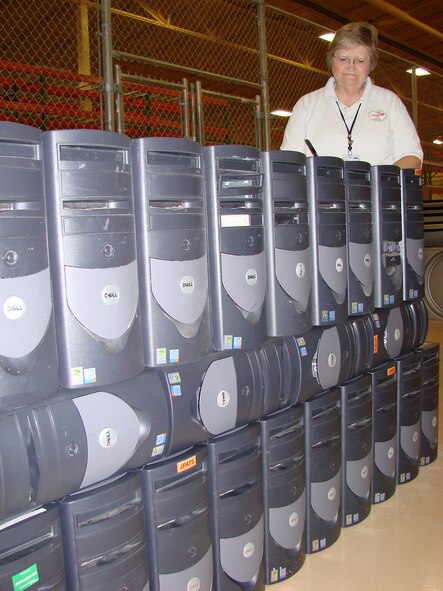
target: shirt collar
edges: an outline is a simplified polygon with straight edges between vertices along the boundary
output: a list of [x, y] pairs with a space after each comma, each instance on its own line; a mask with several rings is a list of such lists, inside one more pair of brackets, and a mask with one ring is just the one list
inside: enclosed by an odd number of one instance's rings
[[[337, 97], [335, 93], [335, 89], [334, 87], [335, 83], [335, 79], [331, 76], [325, 86], [325, 99], [337, 101]], [[373, 85], [372, 81], [369, 76], [366, 80], [364, 91], [362, 96], [358, 102], [364, 102], [367, 98], [370, 92]]]

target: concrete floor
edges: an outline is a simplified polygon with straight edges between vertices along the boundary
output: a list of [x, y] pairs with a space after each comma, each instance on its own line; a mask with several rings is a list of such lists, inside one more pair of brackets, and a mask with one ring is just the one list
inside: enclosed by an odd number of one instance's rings
[[[361, 524], [342, 530], [339, 539], [329, 548], [317, 554], [307, 555], [305, 563], [298, 573], [286, 581], [266, 587], [267, 590], [280, 591], [443, 591], [443, 370], [440, 362], [439, 455], [438, 460], [420, 470], [419, 475], [415, 480], [397, 487], [394, 496], [382, 504], [373, 506], [370, 515]], [[443, 357], [443, 321], [430, 321], [426, 341], [440, 342], [440, 357]]]

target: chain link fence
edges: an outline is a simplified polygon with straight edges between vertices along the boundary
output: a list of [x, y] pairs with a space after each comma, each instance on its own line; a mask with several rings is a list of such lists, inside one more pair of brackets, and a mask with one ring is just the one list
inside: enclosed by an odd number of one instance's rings
[[[112, 59], [115, 75], [117, 129], [132, 137], [157, 135], [194, 138], [206, 144], [229, 143], [263, 146], [263, 126], [269, 121], [269, 148], [278, 150], [287, 119], [260, 112], [263, 76], [258, 30], [258, 0], [110, 0], [112, 32]], [[98, 0], [30, 0], [23, 2], [4, 0], [1, 4], [0, 119], [20, 122], [46, 129], [69, 128], [105, 128], [102, 40], [102, 3]], [[267, 5], [265, 15], [268, 111], [283, 109], [290, 111], [300, 96], [325, 84], [328, 77], [326, 62], [327, 43], [318, 37], [325, 29]], [[424, 170], [429, 198], [443, 197], [443, 147], [432, 142], [443, 128], [443, 77], [432, 72], [430, 76], [413, 77], [405, 71], [416, 66], [391, 54], [381, 52], [379, 63], [373, 77], [375, 83], [395, 91], [403, 100], [416, 122], [425, 152]]]
[[71, 128], [102, 128], [102, 109], [99, 76], [100, 66], [100, 46], [98, 42], [98, 31], [97, 6], [93, 3], [65, 0], [28, 0], [24, 2], [10, 1], [2, 2], [2, 18], [0, 22], [1, 53], [0, 68], [0, 116], [2, 120], [13, 121], [38, 127], [42, 129]]

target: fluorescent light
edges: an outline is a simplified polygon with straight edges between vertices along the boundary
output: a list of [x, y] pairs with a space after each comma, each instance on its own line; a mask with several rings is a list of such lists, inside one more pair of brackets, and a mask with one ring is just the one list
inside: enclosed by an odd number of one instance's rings
[[443, 144], [443, 140], [441, 138], [437, 138], [433, 140], [433, 143], [438, 145], [442, 145]]
[[328, 42], [332, 42], [335, 36], [335, 33], [331, 32], [327, 32], [329, 33], [325, 33], [319, 36], [319, 38], [324, 40]]
[[271, 115], [273, 115], [283, 117], [289, 117], [291, 114], [291, 112], [286, 110], [278, 109], [273, 111], [272, 110]]
[[[424, 68], [418, 67], [419, 68], [414, 68], [416, 76], [423, 76], [430, 75], [430, 72]], [[407, 72], [411, 74], [412, 74], [413, 70], [414, 69], [408, 69]]]

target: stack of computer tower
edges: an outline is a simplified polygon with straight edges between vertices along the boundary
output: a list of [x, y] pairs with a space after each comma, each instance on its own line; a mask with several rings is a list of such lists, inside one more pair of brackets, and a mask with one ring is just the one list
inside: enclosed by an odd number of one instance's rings
[[211, 352], [211, 339], [209, 309], [207, 245], [205, 193], [202, 146], [190, 139], [160, 138], [139, 138], [132, 141], [133, 170], [138, 272], [140, 284], [140, 304], [143, 332], [144, 363], [146, 367], [188, 363], [205, 356]]
[[214, 576], [214, 591], [263, 591], [265, 586], [264, 555], [263, 481], [262, 470], [261, 429], [258, 423], [253, 424], [214, 438], [207, 442], [210, 492], [210, 505]]
[[144, 508], [140, 473], [136, 472], [105, 482], [98, 486], [65, 497], [60, 503], [60, 515], [67, 588], [73, 591], [93, 591], [108, 588], [146, 591], [149, 587], [147, 551], [147, 543], [144, 522]]
[[210, 523], [209, 496], [209, 470], [207, 449], [203, 446], [191, 448], [191, 449], [161, 462], [148, 465], [142, 470], [144, 513], [148, 543], [149, 587], [150, 591], [174, 591], [178, 589], [197, 589], [201, 591], [208, 591], [212, 590], [213, 564]]
[[57, 504], [53, 503], [32, 512], [23, 514], [18, 518], [2, 523], [0, 527], [0, 588], [4, 591], [16, 591], [20, 589], [42, 589], [49, 591], [65, 591], [66, 587], [65, 572], [59, 510]]
[[305, 530], [306, 508], [305, 478], [304, 429], [304, 410], [302, 404], [271, 414], [261, 420], [261, 437], [263, 476], [264, 534], [265, 581], [267, 585], [280, 582], [294, 575], [304, 564], [306, 551], [305, 546]]
[[424, 302], [422, 181], [413, 170], [282, 151], [260, 151], [248, 145], [206, 146], [184, 138], [137, 138], [96, 130], [47, 131], [6, 123], [0, 125], [0, 240], [3, 245], [0, 284], [3, 314], [0, 324], [0, 587], [17, 591], [38, 584], [49, 591], [156, 590], [256, 591], [295, 575], [310, 554], [329, 548], [344, 529], [368, 518], [373, 505], [389, 500], [399, 484], [410, 482], [437, 457], [439, 346], [425, 341], [428, 323]]
[[56, 394], [58, 387], [58, 368], [52, 295], [47, 242], [44, 172], [43, 133], [39, 130], [28, 126], [2, 121], [0, 125], [0, 241], [0, 303], [2, 312], [0, 316], [0, 412], [5, 412], [37, 402]]
[[306, 486], [306, 552], [310, 554], [327, 549], [339, 538], [341, 531], [341, 501], [342, 446], [340, 392], [339, 388], [334, 388], [315, 396], [304, 403], [305, 442]]
[[251, 146], [207, 146], [204, 150], [204, 158], [206, 186], [210, 292], [212, 332], [212, 343], [215, 350], [253, 349], [261, 345], [266, 339], [265, 297], [266, 293], [266, 260], [264, 232], [263, 174], [261, 168], [260, 152]]
[[132, 377], [143, 370], [143, 362], [135, 236], [130, 139], [117, 133], [89, 130], [45, 131], [43, 139], [45, 154], [45, 176], [49, 251], [54, 298], [60, 384], [67, 388], [87, 387], [91, 385], [105, 385]]
[[422, 402], [421, 409], [420, 466], [425, 466], [430, 464], [437, 459], [438, 451], [438, 420], [439, 398], [439, 343], [424, 342], [420, 348], [422, 355]]

